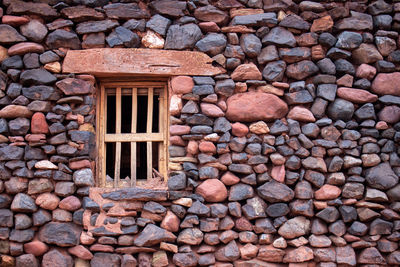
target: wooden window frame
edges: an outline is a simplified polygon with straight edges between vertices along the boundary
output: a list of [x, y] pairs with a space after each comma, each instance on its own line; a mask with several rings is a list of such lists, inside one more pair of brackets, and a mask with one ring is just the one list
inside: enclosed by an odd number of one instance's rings
[[[165, 81], [141, 81], [130, 80], [126, 81], [100, 81], [97, 91], [97, 107], [96, 111], [97, 125], [96, 130], [98, 158], [96, 162], [97, 176], [97, 186], [101, 187], [110, 188], [132, 187], [144, 185], [151, 178], [153, 173], [152, 166], [152, 148], [153, 142], [159, 142], [159, 149], [158, 153], [159, 157], [159, 172], [165, 181], [168, 176], [168, 153], [169, 131], [169, 98], [168, 94], [169, 82]], [[147, 88], [148, 92], [142, 95], [154, 95], [154, 90], [160, 89], [159, 106], [159, 133], [152, 133], [153, 113], [153, 98], [149, 97], [147, 109], [147, 118], [146, 133], [136, 133], [137, 105], [137, 96], [141, 94], [141, 88]], [[131, 133], [121, 133], [121, 110], [120, 106], [124, 88], [131, 90], [132, 100], [132, 106]], [[131, 156], [130, 161], [131, 167], [130, 184], [120, 179], [121, 143], [126, 142], [131, 143]], [[136, 178], [136, 142], [146, 142], [147, 162], [147, 176], [145, 180]], [[107, 133], [107, 103], [106, 90], [115, 90], [116, 100], [116, 134]], [[115, 163], [115, 171], [113, 181], [107, 181], [106, 176], [106, 159], [107, 155], [106, 146], [107, 142], [116, 143]]]

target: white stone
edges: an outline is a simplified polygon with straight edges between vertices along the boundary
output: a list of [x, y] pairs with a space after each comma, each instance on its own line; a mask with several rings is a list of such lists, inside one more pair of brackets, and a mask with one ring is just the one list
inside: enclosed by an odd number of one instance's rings
[[165, 43], [164, 39], [154, 32], [150, 30], [148, 30], [142, 39], [142, 43], [145, 47], [150, 48], [157, 49], [161, 49], [164, 47], [164, 43]]
[[43, 160], [36, 162], [35, 167], [37, 169], [52, 170], [56, 170], [59, 168], [56, 165], [51, 162], [47, 160]]

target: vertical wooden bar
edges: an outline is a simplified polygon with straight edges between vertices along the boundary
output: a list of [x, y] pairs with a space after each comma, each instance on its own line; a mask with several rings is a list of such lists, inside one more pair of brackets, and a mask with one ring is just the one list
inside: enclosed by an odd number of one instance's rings
[[[149, 86], [148, 91], [148, 97], [147, 116], [147, 134], [151, 134], [152, 133], [153, 115], [153, 88]], [[151, 179], [152, 177], [152, 142], [147, 142], [147, 179]]]
[[[131, 156], [130, 160], [131, 166], [131, 186], [135, 186], [136, 185], [137, 175], [137, 167], [136, 150], [137, 146], [136, 142], [131, 142]], [[131, 129], [131, 133], [136, 133], [137, 129], [137, 88], [132, 88], [132, 108]]]
[[160, 92], [159, 103], [159, 132], [164, 134], [163, 142], [160, 142], [158, 147], [159, 155], [159, 171], [163, 176], [165, 180], [166, 177], [166, 156], [164, 152], [165, 144], [166, 133], [165, 128], [165, 117], [166, 111], [165, 107], [166, 95], [166, 91], [164, 87]]
[[104, 109], [105, 109], [104, 101], [105, 97], [105, 89], [103, 85], [102, 87], [101, 85], [99, 94], [97, 94], [97, 106], [100, 107], [96, 110], [98, 111], [97, 116], [98, 138], [98, 158], [97, 162], [98, 174], [99, 180], [98, 178], [97, 185], [103, 187], [104, 187], [106, 183], [106, 173], [105, 158], [106, 160], [105, 147], [104, 139], [105, 133], [104, 135], [105, 122], [106, 114]]
[[[114, 187], [118, 187], [119, 186], [120, 176], [120, 171], [121, 151], [121, 142], [117, 142], [116, 144], [115, 161], [115, 166], [114, 183]], [[121, 89], [119, 86], [116, 91], [116, 132], [117, 134], [121, 133]]]

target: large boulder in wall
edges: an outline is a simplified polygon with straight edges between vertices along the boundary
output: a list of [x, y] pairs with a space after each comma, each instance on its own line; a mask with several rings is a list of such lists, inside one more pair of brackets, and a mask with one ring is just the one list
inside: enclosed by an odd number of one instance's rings
[[251, 122], [263, 120], [264, 121], [272, 121], [276, 119], [280, 119], [286, 115], [288, 111], [288, 107], [285, 102], [275, 95], [267, 93], [261, 92], [247, 92], [243, 93], [236, 94], [228, 98], [227, 103], [227, 109], [226, 116], [230, 121]]

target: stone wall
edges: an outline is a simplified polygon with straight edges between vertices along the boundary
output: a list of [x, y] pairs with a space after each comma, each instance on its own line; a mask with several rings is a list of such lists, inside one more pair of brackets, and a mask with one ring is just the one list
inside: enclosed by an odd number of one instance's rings
[[[359, 266], [400, 265], [400, 187], [399, 183], [400, 167], [399, 149], [400, 131], [400, 3], [385, 1], [350, 1], [232, 0], [154, 1], [150, 2], [89, 0], [45, 0], [37, 1], [3, 0], [0, 10], [0, 108], [0, 266], [217, 266], [221, 267], [274, 266]], [[179, 76], [171, 78], [169, 170], [168, 189], [104, 189], [95, 187], [96, 135], [96, 76], [63, 73], [62, 62], [68, 50], [98, 48], [117, 47], [201, 51], [213, 58], [214, 65], [226, 69], [225, 73], [214, 76]]]

